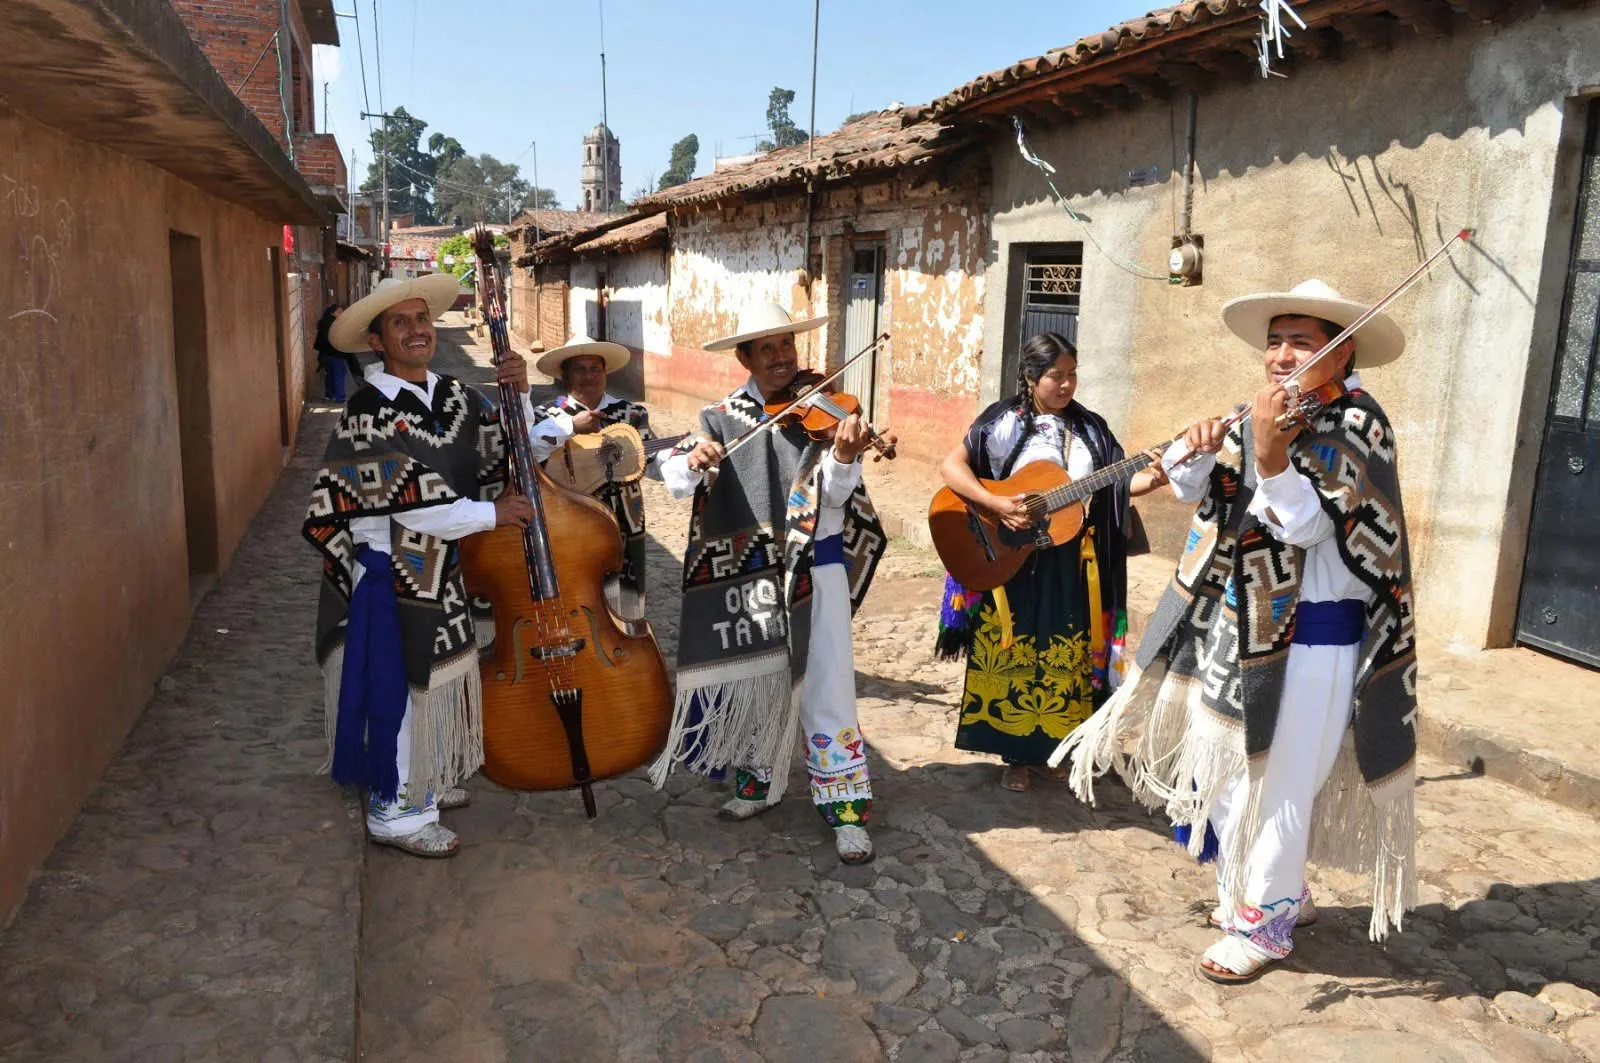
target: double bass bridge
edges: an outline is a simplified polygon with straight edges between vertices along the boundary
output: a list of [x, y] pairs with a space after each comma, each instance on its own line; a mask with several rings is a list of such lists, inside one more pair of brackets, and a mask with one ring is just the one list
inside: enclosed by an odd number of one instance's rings
[[516, 666], [513, 686], [525, 679], [525, 666], [530, 659], [543, 664], [550, 664], [573, 660], [587, 645], [587, 640], [581, 637], [564, 637], [548, 643], [539, 643], [532, 646], [524, 646], [524, 636], [531, 628], [535, 638], [541, 637], [536, 622], [524, 618], [513, 625], [513, 650]]

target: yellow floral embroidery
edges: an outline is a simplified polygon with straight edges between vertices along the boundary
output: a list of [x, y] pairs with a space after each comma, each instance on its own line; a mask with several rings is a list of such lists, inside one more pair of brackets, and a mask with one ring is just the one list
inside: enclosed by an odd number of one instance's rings
[[1024, 736], [1040, 731], [1053, 738], [1064, 738], [1093, 713], [1093, 692], [1090, 675], [1087, 633], [1054, 637], [1041, 653], [1032, 635], [1018, 635], [1010, 648], [1000, 649], [998, 623], [992, 606], [986, 606], [979, 616], [966, 676], [966, 687], [961, 724], [984, 723], [1007, 735]]

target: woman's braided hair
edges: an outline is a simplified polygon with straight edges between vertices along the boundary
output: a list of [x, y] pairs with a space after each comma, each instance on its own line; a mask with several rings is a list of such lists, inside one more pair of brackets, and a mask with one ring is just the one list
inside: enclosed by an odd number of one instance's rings
[[1033, 386], [1063, 355], [1070, 356], [1076, 361], [1078, 354], [1076, 347], [1060, 333], [1046, 332], [1032, 337], [1022, 347], [1019, 355], [1016, 380], [1021, 431], [1007, 458], [1000, 474], [1002, 478], [1009, 475], [1011, 468], [1034, 429], [1036, 410], [1033, 394]]

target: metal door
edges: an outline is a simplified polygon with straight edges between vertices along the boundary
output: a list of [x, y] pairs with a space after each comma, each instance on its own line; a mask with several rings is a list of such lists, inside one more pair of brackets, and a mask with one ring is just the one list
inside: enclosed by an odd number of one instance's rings
[[1046, 332], [1057, 332], [1076, 346], [1077, 340], [1082, 268], [1082, 244], [1028, 245], [1021, 265], [1022, 281], [1018, 311], [1019, 330], [1016, 347], [1005, 352], [1002, 366], [1004, 394], [1010, 394], [1014, 384], [1021, 347], [1033, 337]]
[[[854, 245], [850, 271], [847, 283], [843, 359], [852, 356], [871, 343], [878, 333], [884, 262], [884, 245], [880, 242], [858, 242]], [[838, 389], [860, 398], [864, 416], [870, 419], [874, 414], [877, 355], [876, 350], [856, 363], [839, 378]]]
[[1600, 103], [1591, 103], [1569, 280], [1562, 311], [1551, 405], [1541, 455], [1518, 618], [1518, 640], [1591, 665], [1600, 665], [1600, 552], [1594, 545], [1600, 514], [1600, 293]]

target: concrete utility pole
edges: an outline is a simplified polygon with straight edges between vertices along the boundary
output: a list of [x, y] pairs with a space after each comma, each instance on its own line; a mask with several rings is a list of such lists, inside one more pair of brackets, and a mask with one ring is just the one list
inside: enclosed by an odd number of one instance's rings
[[[387, 165], [388, 149], [379, 151], [378, 157], [380, 164], [381, 224], [380, 229], [381, 243], [380, 254], [381, 267], [380, 273], [386, 277], [390, 272], [389, 251], [389, 197], [387, 177]], [[392, 116], [384, 113], [371, 113], [363, 111], [360, 118], [378, 117], [384, 120], [384, 131], [388, 133], [388, 124]]]

